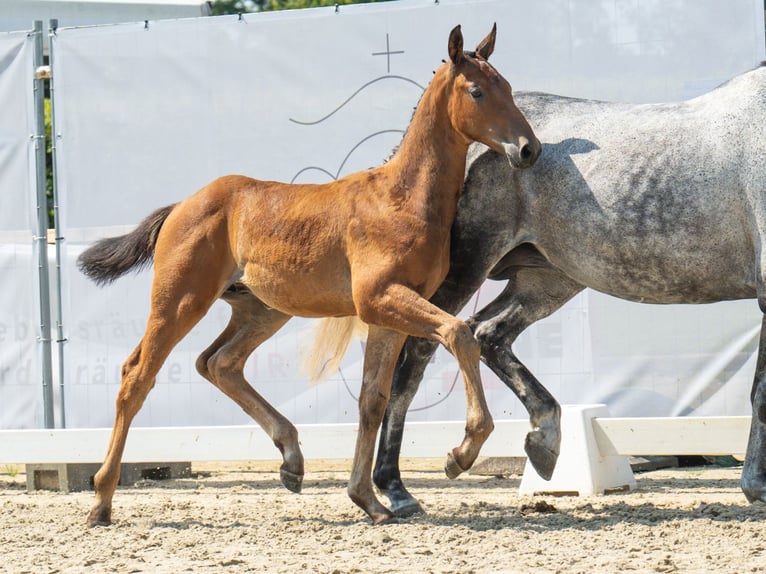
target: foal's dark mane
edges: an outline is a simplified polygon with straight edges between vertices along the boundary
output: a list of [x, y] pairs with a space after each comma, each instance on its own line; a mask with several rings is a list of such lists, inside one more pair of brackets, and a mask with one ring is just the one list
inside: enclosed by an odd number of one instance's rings
[[[416, 104], [413, 109], [407, 128], [405, 130], [399, 143], [394, 146], [387, 158], [385, 158], [383, 163], [389, 162], [399, 149], [401, 143], [406, 137], [415, 114], [427, 89], [427, 87], [421, 94]], [[474, 51], [463, 51], [464, 56], [469, 57], [473, 59], [477, 59], [476, 52]], [[441, 63], [446, 63], [446, 60], [442, 59]], [[434, 70], [432, 74], [436, 73]]]

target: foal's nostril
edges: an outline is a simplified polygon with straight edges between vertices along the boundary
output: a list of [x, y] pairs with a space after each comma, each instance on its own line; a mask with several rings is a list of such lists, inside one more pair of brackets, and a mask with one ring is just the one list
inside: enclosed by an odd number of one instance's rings
[[524, 137], [520, 137], [516, 143], [504, 142], [502, 146], [512, 165], [518, 168], [526, 168], [532, 166], [536, 161], [539, 151], [539, 144], [535, 141], [531, 142]]
[[519, 153], [520, 157], [523, 161], [527, 161], [531, 159], [533, 155], [532, 147], [528, 144], [524, 144], [521, 148]]

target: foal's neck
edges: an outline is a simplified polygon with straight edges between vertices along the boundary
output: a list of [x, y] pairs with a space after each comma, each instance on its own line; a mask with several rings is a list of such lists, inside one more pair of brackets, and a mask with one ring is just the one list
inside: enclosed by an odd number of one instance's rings
[[463, 185], [467, 150], [470, 142], [453, 128], [448, 110], [449, 96], [452, 83], [451, 72], [447, 64], [437, 71], [420, 101], [405, 135], [396, 153], [386, 166], [401, 180], [397, 192], [406, 196], [403, 201], [425, 203], [432, 212], [437, 203], [443, 207], [444, 215], [453, 217], [459, 195]]

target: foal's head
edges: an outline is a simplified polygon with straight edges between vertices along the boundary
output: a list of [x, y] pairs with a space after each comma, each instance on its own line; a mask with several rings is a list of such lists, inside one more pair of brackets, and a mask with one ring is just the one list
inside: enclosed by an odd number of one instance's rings
[[452, 75], [452, 84], [449, 107], [450, 118], [455, 129], [468, 140], [481, 142], [499, 153], [507, 155], [512, 165], [519, 168], [532, 167], [539, 155], [542, 146], [524, 116], [514, 103], [510, 83], [487, 61], [494, 49], [496, 33], [496, 25], [477, 47], [475, 52], [464, 52], [461, 30], [459, 24], [451, 32], [448, 45], [450, 61], [446, 65]]

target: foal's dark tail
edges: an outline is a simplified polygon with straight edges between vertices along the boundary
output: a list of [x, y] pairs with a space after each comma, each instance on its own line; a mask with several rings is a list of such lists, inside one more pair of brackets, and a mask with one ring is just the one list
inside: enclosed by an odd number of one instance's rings
[[147, 217], [130, 233], [117, 237], [101, 239], [82, 253], [78, 259], [78, 267], [87, 276], [100, 286], [108, 284], [132, 270], [138, 271], [150, 264], [153, 259], [155, 246], [159, 232], [164, 222], [174, 208], [176, 203], [157, 210]]

